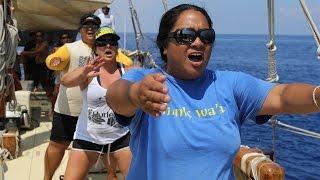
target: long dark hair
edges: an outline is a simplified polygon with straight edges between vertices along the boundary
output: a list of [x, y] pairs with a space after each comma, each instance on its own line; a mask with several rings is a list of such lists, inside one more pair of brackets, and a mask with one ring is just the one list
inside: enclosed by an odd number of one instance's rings
[[206, 18], [208, 22], [209, 26], [209, 28], [212, 28], [212, 21], [210, 17], [205, 9], [197, 6], [196, 5], [186, 4], [181, 4], [169, 10], [164, 14], [163, 15], [160, 22], [156, 43], [159, 49], [162, 58], [165, 63], [167, 60], [166, 55], [163, 53], [164, 49], [167, 45], [168, 41], [167, 42], [167, 37], [170, 32], [172, 28], [175, 24], [178, 18], [183, 11], [189, 10], [193, 10], [201, 12]]

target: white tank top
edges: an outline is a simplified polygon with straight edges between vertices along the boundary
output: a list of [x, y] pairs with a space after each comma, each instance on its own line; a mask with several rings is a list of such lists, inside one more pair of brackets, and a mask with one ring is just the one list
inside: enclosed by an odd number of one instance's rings
[[[100, 86], [97, 76], [96, 78], [95, 76], [89, 84], [87, 88], [82, 91], [83, 97], [83, 106], [80, 114], [78, 120], [76, 130], [74, 135], [74, 139], [78, 139], [83, 140], [102, 145], [109, 144], [122, 137], [128, 133], [129, 129], [120, 125], [116, 120], [114, 113], [111, 108], [107, 105], [105, 96], [107, 91], [108, 90]], [[121, 74], [125, 73], [123, 67], [121, 67]]]

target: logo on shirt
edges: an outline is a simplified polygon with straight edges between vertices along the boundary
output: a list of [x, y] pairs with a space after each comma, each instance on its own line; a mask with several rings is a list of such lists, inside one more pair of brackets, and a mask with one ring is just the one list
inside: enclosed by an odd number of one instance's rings
[[105, 123], [109, 125], [110, 126], [117, 128], [123, 128], [116, 120], [115, 116], [112, 110], [110, 111], [105, 112], [101, 112], [94, 110], [90, 108], [88, 108], [88, 120], [93, 122], [97, 124], [100, 124]]
[[217, 115], [221, 115], [225, 113], [225, 107], [219, 104], [215, 104], [215, 106], [213, 107], [208, 108], [196, 109], [191, 110], [187, 109], [187, 107], [176, 108], [168, 107], [162, 114], [167, 116], [182, 117], [190, 118], [190, 119], [195, 116], [198, 118], [209, 118], [213, 117]]
[[91, 121], [95, 123], [100, 124], [103, 122], [105, 122], [105, 120], [101, 117], [103, 117], [102, 114], [98, 113], [100, 112], [95, 112], [91, 109], [89, 109], [88, 112], [88, 117], [89, 121]]
[[89, 56], [79, 56], [79, 67], [83, 67], [84, 66], [89, 62], [90, 58]]

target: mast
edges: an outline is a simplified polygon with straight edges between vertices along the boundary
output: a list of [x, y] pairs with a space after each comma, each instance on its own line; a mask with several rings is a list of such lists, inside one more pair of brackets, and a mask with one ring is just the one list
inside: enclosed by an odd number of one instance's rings
[[138, 60], [141, 66], [145, 65], [144, 64], [144, 60], [143, 56], [141, 56], [142, 41], [144, 38], [141, 30], [139, 21], [136, 10], [135, 9], [133, 5], [132, 0], [128, 0], [129, 4], [130, 14], [131, 12], [131, 18], [133, 26], [136, 42], [136, 47], [138, 55]]

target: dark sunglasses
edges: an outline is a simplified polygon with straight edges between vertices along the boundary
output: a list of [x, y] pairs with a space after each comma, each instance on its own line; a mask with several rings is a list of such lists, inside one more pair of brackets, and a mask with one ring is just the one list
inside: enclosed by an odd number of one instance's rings
[[89, 24], [85, 24], [80, 27], [82, 28], [87, 29], [91, 28], [93, 29], [97, 29], [100, 27], [97, 25]]
[[116, 40], [108, 39], [102, 39], [100, 40], [101, 39], [95, 41], [95, 46], [98, 47], [103, 47], [109, 44], [111, 46], [118, 46], [118, 42]]
[[61, 39], [68, 39], [70, 37], [66, 36], [62, 36], [64, 37], [61, 37]]
[[182, 28], [184, 29], [179, 29], [173, 32], [171, 32], [168, 34], [168, 38], [174, 38], [178, 44], [186, 45], [186, 44], [190, 45], [191, 44], [195, 41], [198, 36], [202, 42], [206, 44], [210, 44], [214, 42], [215, 40], [215, 33], [214, 29], [200, 29], [197, 31], [192, 28]]

